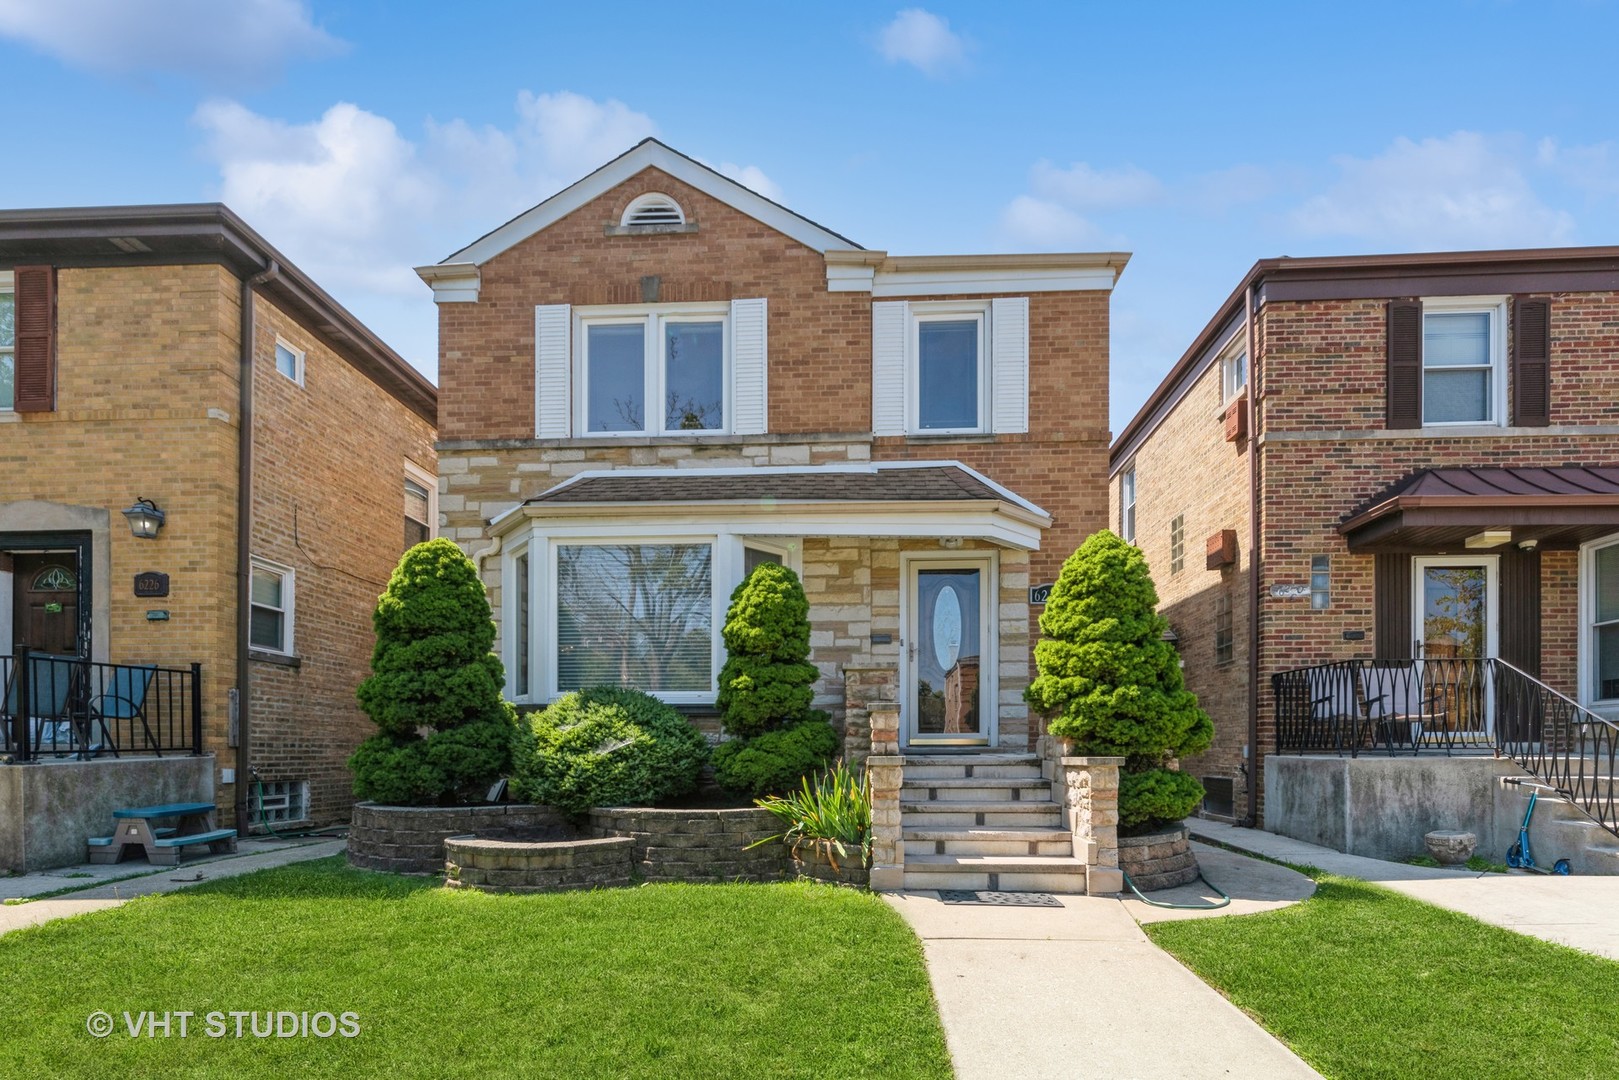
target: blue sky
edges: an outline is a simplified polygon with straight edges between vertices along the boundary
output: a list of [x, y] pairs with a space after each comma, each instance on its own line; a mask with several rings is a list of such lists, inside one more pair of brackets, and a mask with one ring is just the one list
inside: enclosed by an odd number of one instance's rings
[[11, 86], [0, 207], [224, 200], [425, 372], [435, 372], [435, 315], [429, 293], [408, 267], [435, 261], [651, 133], [867, 246], [904, 254], [1119, 249], [1135, 253], [1114, 297], [1112, 423], [1119, 430], [1254, 260], [1268, 256], [1619, 243], [1619, 159], [1612, 85], [1619, 20], [1611, 3], [1110, 4], [634, 3], [387, 4], [357, 0], [0, 0], [0, 67]]

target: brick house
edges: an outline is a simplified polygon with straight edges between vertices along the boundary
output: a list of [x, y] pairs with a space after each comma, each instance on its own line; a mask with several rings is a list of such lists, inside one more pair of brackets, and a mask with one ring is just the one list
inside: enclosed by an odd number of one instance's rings
[[[218, 205], [0, 211], [0, 595], [0, 648], [7, 691], [4, 750], [16, 764], [0, 766], [1, 867], [82, 862], [85, 836], [106, 833], [113, 807], [182, 797], [214, 800], [245, 829], [259, 821], [250, 768], [265, 782], [268, 821], [296, 828], [345, 820], [353, 797], [344, 759], [370, 728], [353, 699], [373, 647], [369, 615], [403, 546], [434, 531], [436, 394], [433, 386], [228, 209]], [[163, 516], [151, 539], [137, 535], [123, 514], [140, 499]], [[76, 810], [58, 795], [45, 814], [46, 786], [74, 775]], [[25, 699], [17, 693], [20, 666], [33, 685]], [[25, 649], [35, 658], [25, 667], [12, 660]]]
[[1023, 701], [1038, 610], [1029, 603], [1030, 585], [1053, 580], [1064, 556], [1104, 522], [1109, 296], [1127, 256], [1103, 254], [900, 257], [868, 250], [651, 139], [420, 274], [433, 290], [440, 316], [440, 508], [445, 532], [480, 562], [495, 607], [511, 700], [534, 707], [578, 686], [624, 681], [680, 706], [711, 733], [723, 618], [731, 590], [757, 561], [783, 561], [802, 575], [809, 598], [818, 705], [832, 712], [853, 758], [867, 755], [873, 703], [899, 704], [898, 749], [914, 757], [939, 748], [1013, 756], [1008, 775], [1031, 764], [1037, 735]]
[[1209, 787], [1206, 815], [1252, 823], [1384, 858], [1420, 852], [1425, 829], [1475, 824], [1486, 846], [1521, 813], [1491, 795], [1502, 775], [1521, 780], [1526, 769], [1593, 816], [1614, 823], [1610, 784], [1550, 775], [1560, 769], [1612, 775], [1612, 738], [1598, 717], [1619, 714], [1619, 640], [1607, 626], [1619, 578], [1619, 248], [1261, 260], [1249, 272], [1115, 442], [1110, 453], [1110, 521], [1147, 555], [1192, 688], [1216, 721], [1216, 743], [1185, 766]]

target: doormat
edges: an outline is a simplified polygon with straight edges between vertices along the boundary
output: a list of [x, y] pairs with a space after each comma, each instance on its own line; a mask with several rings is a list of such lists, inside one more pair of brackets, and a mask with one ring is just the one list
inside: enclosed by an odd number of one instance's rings
[[1063, 907], [1062, 903], [1055, 895], [1044, 893], [991, 891], [987, 890], [938, 890], [939, 899], [948, 904], [1036, 907]]

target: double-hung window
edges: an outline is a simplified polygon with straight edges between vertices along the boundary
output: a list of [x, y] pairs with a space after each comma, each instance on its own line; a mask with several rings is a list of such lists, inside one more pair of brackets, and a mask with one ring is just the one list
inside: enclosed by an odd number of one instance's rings
[[291, 569], [255, 559], [251, 565], [250, 646], [255, 649], [284, 654], [293, 653], [293, 573]]
[[988, 380], [987, 376], [986, 305], [979, 303], [971, 305], [916, 305], [913, 309], [915, 344], [914, 411], [911, 429], [924, 434], [978, 433], [986, 430]]
[[1422, 421], [1424, 425], [1501, 423], [1505, 399], [1504, 303], [1497, 301], [1461, 298], [1424, 300], [1422, 315]]
[[12, 272], [0, 272], [0, 411], [9, 411], [15, 406], [15, 295]]
[[729, 350], [727, 305], [579, 315], [579, 421], [577, 430], [584, 435], [714, 433], [726, 431]]
[[1120, 473], [1120, 535], [1126, 542], [1134, 543], [1136, 534], [1136, 490], [1137, 484], [1136, 469], [1133, 464]]
[[1228, 403], [1238, 397], [1247, 386], [1247, 349], [1240, 349], [1221, 360], [1222, 395], [1222, 403]]

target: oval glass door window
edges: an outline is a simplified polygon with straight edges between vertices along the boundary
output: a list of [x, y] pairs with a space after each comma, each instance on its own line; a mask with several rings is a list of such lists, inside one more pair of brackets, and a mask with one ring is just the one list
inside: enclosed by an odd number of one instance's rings
[[962, 611], [958, 595], [954, 587], [946, 585], [940, 589], [935, 601], [932, 623], [932, 634], [935, 656], [940, 667], [947, 672], [953, 668], [959, 656], [962, 633]]

